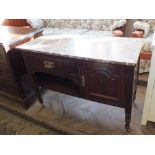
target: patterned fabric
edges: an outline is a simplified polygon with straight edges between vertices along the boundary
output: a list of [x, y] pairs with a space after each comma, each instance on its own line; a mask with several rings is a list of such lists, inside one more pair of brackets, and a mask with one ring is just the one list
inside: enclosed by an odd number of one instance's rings
[[114, 22], [111, 28], [113, 30], [119, 27], [123, 27], [126, 23], [126, 20], [124, 19], [117, 21]]
[[150, 33], [145, 39], [144, 37], [144, 41], [143, 50], [148, 51], [152, 51], [152, 47], [151, 46], [153, 37], [153, 33]]
[[44, 19], [44, 22], [46, 27], [57, 28], [66, 28], [81, 29], [98, 30], [110, 31], [111, 29], [111, 27], [115, 21], [117, 21], [120, 19]]
[[140, 60], [139, 73], [144, 73], [149, 72], [150, 66], [151, 61], [149, 60], [144, 60], [142, 59]]
[[41, 19], [26, 19], [27, 23], [28, 23], [32, 26], [30, 27], [36, 28], [40, 28], [44, 27], [44, 21]]
[[155, 30], [155, 19], [144, 19], [140, 20], [143, 21], [149, 24], [150, 26], [150, 33], [153, 33]]
[[[147, 51], [148, 53], [148, 51], [152, 52], [152, 45], [151, 47], [153, 37], [153, 33], [151, 33], [146, 37], [141, 39], [144, 39], [144, 43], [142, 48], [143, 52]], [[140, 59], [139, 73], [144, 73], [149, 72], [151, 60], [146, 60]]]
[[[140, 20], [149, 24], [150, 28], [149, 34], [144, 38], [144, 42], [143, 49], [145, 51], [150, 51], [151, 53], [152, 49], [151, 44], [152, 44], [153, 34], [155, 30], [155, 19], [142, 19]], [[142, 73], [149, 72], [150, 66], [151, 61], [149, 60], [144, 60], [142, 59], [140, 60], [139, 73]]]
[[150, 30], [150, 27], [148, 23], [140, 21], [136, 21], [133, 26], [134, 26], [135, 29], [140, 29], [144, 31], [144, 37], [147, 36]]

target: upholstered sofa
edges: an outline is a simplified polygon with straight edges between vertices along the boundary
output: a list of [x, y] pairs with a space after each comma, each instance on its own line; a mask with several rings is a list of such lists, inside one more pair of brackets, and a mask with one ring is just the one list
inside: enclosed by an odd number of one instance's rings
[[140, 20], [138, 21], [137, 21], [133, 24], [134, 30], [132, 33], [132, 37], [141, 38], [144, 40], [144, 44], [141, 52], [140, 59], [140, 64], [139, 71], [140, 73], [144, 73], [149, 72], [150, 65], [152, 54], [151, 44], [152, 44], [153, 35], [155, 28], [155, 20]]
[[88, 32], [88, 34], [95, 34], [103, 36], [103, 35], [110, 36], [117, 36], [122, 37], [124, 36], [124, 32], [126, 21], [127, 20], [109, 19], [94, 19], [96, 20], [90, 19], [59, 19], [61, 20], [55, 19], [12, 19], [4, 19], [3, 21], [2, 19], [1, 25], [12, 26], [28, 27], [39, 28], [45, 28], [44, 34], [47, 35], [49, 35], [55, 33], [57, 34], [62, 33], [82, 34], [86, 32]]
[[139, 73], [148, 73], [150, 68], [150, 66], [152, 55], [152, 45], [151, 47], [153, 36], [153, 32], [150, 32], [150, 34], [144, 38], [140, 38], [144, 41], [144, 43], [140, 57], [140, 62]]
[[[116, 31], [114, 30], [121, 31], [122, 31], [123, 34], [124, 29], [123, 29], [125, 25], [124, 19], [123, 21], [121, 21], [117, 19], [44, 19], [45, 27], [46, 27], [44, 33], [45, 35], [56, 34], [66, 33], [73, 34], [80, 34], [89, 35], [106, 36], [116, 36], [117, 34], [113, 33]], [[119, 32], [118, 37], [120, 34]], [[122, 33], [122, 37], [123, 35]]]

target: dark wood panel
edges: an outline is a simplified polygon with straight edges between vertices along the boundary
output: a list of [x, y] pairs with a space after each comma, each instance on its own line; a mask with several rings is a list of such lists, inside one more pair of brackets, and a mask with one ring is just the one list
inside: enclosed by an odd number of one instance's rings
[[0, 63], [4, 63], [7, 64], [7, 62], [5, 50], [2, 44], [0, 44]]
[[[23, 50], [22, 52], [29, 71], [30, 76], [33, 75], [33, 79], [36, 79], [38, 73], [38, 77], [39, 77], [43, 76], [42, 81], [38, 82], [40, 84], [42, 83], [51, 89], [64, 93], [69, 94], [73, 94], [71, 93], [67, 93], [71, 91], [69, 87], [63, 88], [61, 81], [56, 82], [56, 80], [52, 81], [52, 76], [57, 76], [62, 78], [70, 80], [79, 87], [78, 91], [80, 91], [80, 97], [103, 103], [121, 107], [125, 107], [127, 94], [126, 93], [126, 88], [128, 84], [128, 82], [126, 82], [126, 74], [128, 74], [128, 72], [126, 72], [126, 66], [124, 65], [115, 64], [107, 63], [92, 61], [84, 60], [80, 60], [72, 58], [65, 58], [62, 56], [58, 56], [43, 54], [32, 52]], [[46, 67], [43, 61], [47, 61], [54, 62], [55, 67], [53, 68], [49, 65], [50, 68]], [[49, 74], [51, 75], [51, 80], [49, 77], [48, 81], [45, 77], [45, 76]], [[45, 73], [47, 74], [42, 74]], [[73, 75], [75, 76], [70, 76]]]
[[8, 65], [1, 63], [0, 64], [0, 77], [5, 77], [11, 79], [13, 78], [12, 73]]
[[90, 98], [93, 100], [99, 101], [101, 102], [110, 104], [115, 105], [120, 107], [124, 107], [125, 101], [125, 70], [124, 66], [102, 63], [86, 62], [88, 63], [83, 63], [81, 70], [81, 72], [84, 76], [86, 85], [85, 86], [85, 94], [86, 98]]
[[64, 58], [63, 59], [59, 57], [54, 56], [50, 56], [43, 54], [36, 54], [36, 55], [32, 53], [31, 55], [29, 52], [25, 52], [24, 54], [26, 58], [27, 63], [31, 66], [31, 70], [39, 71], [47, 73], [51, 73], [51, 74], [55, 73], [59, 74], [59, 72], [62, 76], [62, 74], [73, 75], [78, 75], [78, 68], [76, 62], [76, 61], [70, 59]]
[[0, 78], [0, 89], [1, 87], [0, 92], [1, 92], [6, 94], [9, 95], [17, 97], [20, 97], [21, 95], [20, 89], [18, 88], [17, 83], [16, 85], [14, 81], [2, 78]]

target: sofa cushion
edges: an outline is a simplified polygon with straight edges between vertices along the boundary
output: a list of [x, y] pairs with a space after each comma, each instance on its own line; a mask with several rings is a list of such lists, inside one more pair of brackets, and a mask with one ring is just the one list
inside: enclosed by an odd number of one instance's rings
[[139, 38], [143, 38], [144, 34], [144, 31], [142, 30], [137, 30], [133, 32], [132, 33], [132, 37]]
[[148, 34], [150, 30], [150, 27], [148, 23], [140, 21], [136, 21], [133, 26], [134, 26], [134, 29], [137, 30], [137, 29], [145, 31], [144, 32], [144, 36], [145, 38]]
[[113, 32], [113, 36], [118, 37], [123, 37], [123, 32], [120, 30], [114, 30]]
[[44, 21], [41, 19], [26, 19], [27, 23], [31, 25], [31, 27], [39, 29], [39, 28], [43, 28], [44, 26]]
[[114, 30], [118, 28], [124, 27], [126, 23], [126, 21], [127, 20], [124, 19], [116, 21], [112, 24], [111, 29]]

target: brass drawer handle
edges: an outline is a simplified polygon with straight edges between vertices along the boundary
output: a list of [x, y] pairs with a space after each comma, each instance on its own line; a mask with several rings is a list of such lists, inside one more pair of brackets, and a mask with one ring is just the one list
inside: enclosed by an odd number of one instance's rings
[[55, 66], [54, 62], [48, 61], [44, 60], [46, 61], [43, 61], [44, 67], [48, 69], [52, 69], [56, 67]]

